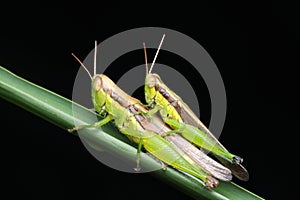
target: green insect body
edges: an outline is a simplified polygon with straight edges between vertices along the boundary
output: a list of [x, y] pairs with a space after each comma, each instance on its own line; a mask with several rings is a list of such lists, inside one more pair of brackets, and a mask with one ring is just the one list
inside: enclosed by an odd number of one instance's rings
[[[147, 151], [165, 163], [203, 180], [208, 188], [216, 187], [219, 182], [198, 166], [186, 159], [175, 147], [162, 137], [155, 132], [147, 130], [141, 126], [152, 121], [152, 119], [141, 114], [136, 110], [137, 105], [142, 105], [140, 101], [128, 95], [119, 88], [105, 75], [101, 74], [102, 75], [94, 75], [92, 83], [92, 94], [94, 106], [97, 112], [102, 113], [107, 113], [106, 119], [101, 120], [106, 122], [102, 123], [97, 122], [93, 127], [101, 126], [112, 120], [121, 133], [123, 133], [137, 143], [144, 147], [146, 151]], [[141, 120], [137, 120], [138, 117], [143, 118], [143, 123]], [[78, 131], [78, 128], [73, 129]]]
[[[151, 72], [164, 37], [163, 37], [149, 71], [147, 67], [147, 71], [144, 88], [145, 94], [145, 99], [149, 107], [153, 109], [147, 113], [150, 115], [158, 111], [163, 119], [173, 130], [168, 133], [170, 134], [175, 133], [179, 133], [188, 140], [197, 146], [205, 149], [213, 153], [226, 167], [230, 168], [237, 177], [242, 180], [248, 180], [249, 176], [247, 171], [241, 164], [243, 159], [229, 152], [215, 137], [209, 130], [199, 119], [182, 99], [164, 84], [159, 75]], [[146, 65], [147, 66], [147, 63], [145, 46], [144, 46]]]
[[139, 171], [139, 153], [142, 147], [151, 154], [163, 162], [171, 166], [196, 177], [204, 181], [207, 188], [212, 188], [218, 186], [218, 181], [214, 177], [227, 181], [231, 180], [231, 171], [217, 163], [180, 136], [178, 135], [173, 135], [162, 137], [161, 135], [167, 132], [171, 131], [161, 120], [153, 116], [147, 116], [140, 113], [149, 112], [140, 101], [128, 95], [118, 87], [106, 76], [102, 74], [96, 74], [92, 77], [90, 73], [79, 59], [73, 55], [78, 60], [88, 73], [92, 81], [92, 100], [96, 111], [106, 117], [92, 125], [87, 125], [79, 126], [69, 130], [71, 132], [84, 128], [96, 128], [102, 126], [112, 120], [119, 131], [127, 136], [133, 141], [138, 144], [137, 155], [137, 165], [136, 170]]

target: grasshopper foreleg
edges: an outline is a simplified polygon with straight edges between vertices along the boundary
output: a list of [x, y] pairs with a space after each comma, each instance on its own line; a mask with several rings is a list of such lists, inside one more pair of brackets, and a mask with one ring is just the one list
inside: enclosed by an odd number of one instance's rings
[[108, 115], [108, 116], [101, 120], [93, 124], [85, 125], [81, 125], [67, 130], [71, 133], [75, 131], [77, 131], [81, 129], [88, 128], [97, 128], [102, 126], [106, 124], [112, 120], [113, 120], [113, 116], [112, 115]]
[[139, 111], [134, 114], [137, 115], [141, 114], [145, 116], [151, 116], [155, 114], [159, 111], [161, 110], [161, 106], [157, 105], [155, 106], [151, 109], [146, 111]]

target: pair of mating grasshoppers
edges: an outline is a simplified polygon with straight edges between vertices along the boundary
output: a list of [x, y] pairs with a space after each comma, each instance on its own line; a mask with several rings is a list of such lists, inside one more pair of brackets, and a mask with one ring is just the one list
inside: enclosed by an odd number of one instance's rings
[[[151, 73], [156, 59], [164, 39], [164, 34], [149, 71], [148, 69], [146, 48], [144, 43], [145, 62], [147, 74], [146, 74], [144, 90], [145, 92], [145, 99], [148, 105], [143, 105], [139, 100], [128, 95], [116, 85], [113, 81], [103, 74], [96, 74], [96, 58], [97, 42], [95, 46], [94, 74], [93, 77], [80, 60], [73, 53], [73, 55], [87, 72], [91, 79], [92, 93], [92, 102], [97, 113], [105, 113], [105, 118], [92, 125], [79, 126], [68, 130], [72, 132], [83, 128], [100, 127], [112, 120], [119, 131], [138, 144], [136, 161], [137, 165], [135, 169], [138, 171], [140, 168], [139, 154], [143, 147], [148, 152], [163, 162], [173, 167], [198, 178], [202, 180], [207, 188], [212, 188], [218, 186], [218, 180], [230, 181], [233, 173], [238, 178], [246, 181], [249, 177], [247, 170], [241, 164], [242, 158], [231, 153], [221, 144], [209, 130], [182, 100], [182, 99], [166, 86], [162, 81], [158, 74]], [[211, 152], [223, 165], [208, 156], [205, 152]], [[156, 111], [160, 113], [161, 119], [155, 115]]]

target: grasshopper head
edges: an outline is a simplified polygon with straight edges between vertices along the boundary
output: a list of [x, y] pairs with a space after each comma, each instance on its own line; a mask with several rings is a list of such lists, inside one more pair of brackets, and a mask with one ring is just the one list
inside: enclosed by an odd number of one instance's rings
[[159, 75], [154, 73], [149, 73], [146, 75], [145, 84], [145, 88], [144, 86], [145, 94], [145, 98], [147, 103], [150, 103], [154, 98], [156, 94], [156, 86], [160, 84], [161, 83], [161, 79]]
[[105, 104], [106, 100], [106, 95], [104, 90], [103, 89], [103, 75], [96, 74], [92, 79], [92, 99], [94, 107], [97, 112], [101, 112], [102, 109]]

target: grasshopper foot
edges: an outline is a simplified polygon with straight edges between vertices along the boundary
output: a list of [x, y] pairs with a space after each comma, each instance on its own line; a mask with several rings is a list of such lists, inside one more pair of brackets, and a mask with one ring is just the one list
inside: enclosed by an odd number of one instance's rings
[[79, 130], [79, 128], [78, 127], [74, 127], [74, 128], [67, 129], [68, 132], [71, 133], [72, 133]]
[[141, 168], [141, 167], [138, 166], [133, 169], [137, 172], [140, 172]]
[[167, 165], [165, 163], [161, 162], [161, 166], [163, 171], [166, 171], [167, 169]]
[[243, 162], [243, 158], [242, 158], [238, 156], [234, 156], [233, 159], [233, 163], [236, 164], [241, 164]]
[[209, 189], [214, 188], [218, 186], [219, 183], [218, 180], [214, 179], [216, 178], [211, 177], [207, 177], [206, 180], [205, 184], [208, 190]]

